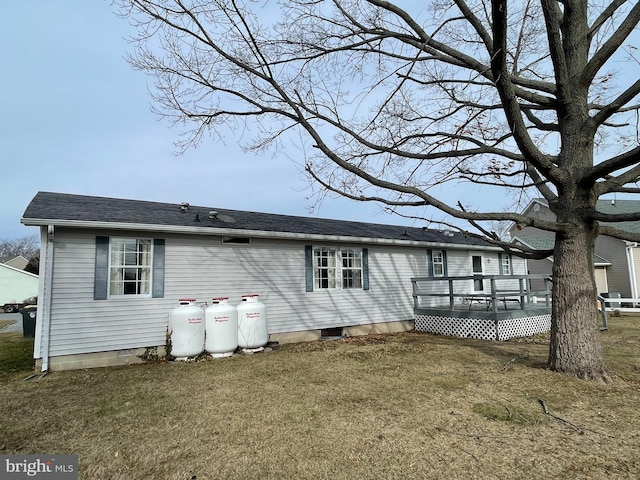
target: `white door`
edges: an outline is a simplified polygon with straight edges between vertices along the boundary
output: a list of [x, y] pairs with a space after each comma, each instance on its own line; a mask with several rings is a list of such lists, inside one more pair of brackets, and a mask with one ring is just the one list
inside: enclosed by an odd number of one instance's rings
[[[483, 256], [478, 254], [479, 255], [471, 255], [471, 269], [472, 275], [483, 275], [484, 273], [483, 264], [484, 266]], [[472, 292], [477, 293], [484, 292], [484, 282], [482, 278], [475, 279], [475, 277], [472, 281]]]

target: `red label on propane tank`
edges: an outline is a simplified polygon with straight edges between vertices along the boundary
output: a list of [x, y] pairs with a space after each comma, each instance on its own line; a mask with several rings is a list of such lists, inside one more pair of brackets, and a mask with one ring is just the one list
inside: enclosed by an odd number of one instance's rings
[[191, 324], [197, 324], [202, 323], [202, 318], [188, 318], [188, 323]]
[[230, 316], [223, 316], [217, 317], [218, 316], [214, 317], [214, 322], [224, 322], [229, 321]]

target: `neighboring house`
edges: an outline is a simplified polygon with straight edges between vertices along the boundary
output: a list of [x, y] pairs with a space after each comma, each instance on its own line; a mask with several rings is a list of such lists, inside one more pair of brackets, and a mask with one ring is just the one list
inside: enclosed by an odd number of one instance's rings
[[6, 311], [14, 311], [14, 305], [21, 304], [26, 300], [38, 296], [39, 280], [38, 275], [33, 274], [0, 262], [0, 308], [6, 305], [12, 306]]
[[164, 348], [169, 313], [181, 298], [194, 298], [204, 303], [216, 297], [227, 296], [232, 304], [238, 304], [243, 294], [258, 294], [266, 307], [269, 338], [280, 343], [316, 339], [328, 332], [352, 335], [413, 329], [414, 309], [411, 278], [496, 273], [506, 267], [513, 273], [525, 273], [522, 259], [501, 258], [501, 251], [475, 238], [451, 232], [417, 228], [207, 208], [194, 206], [41, 192], [34, 197], [24, 213], [22, 224], [41, 227], [41, 255], [39, 304], [34, 355], [41, 370], [91, 367], [135, 362], [148, 346]]
[[[598, 293], [607, 296], [620, 296], [624, 298], [638, 298], [638, 291], [640, 284], [640, 248], [636, 243], [620, 240], [612, 237], [601, 235], [596, 239], [594, 258], [594, 271]], [[512, 241], [539, 250], [552, 249], [555, 241], [554, 233], [530, 227], [525, 227], [520, 230], [514, 225], [510, 230]], [[640, 201], [624, 200], [600, 200], [597, 204], [598, 211], [611, 214], [618, 213], [636, 212], [640, 211]], [[555, 220], [555, 215], [550, 210], [546, 201], [542, 199], [533, 199], [522, 213], [530, 217], [551, 221]], [[551, 275], [552, 270], [553, 258], [549, 257], [541, 260], [527, 260], [527, 268], [530, 273]], [[619, 229], [633, 233], [640, 233], [640, 222], [624, 222], [616, 225]]]
[[21, 255], [16, 256], [0, 257], [0, 264], [4, 264], [18, 269], [23, 270], [28, 266], [28, 260]]

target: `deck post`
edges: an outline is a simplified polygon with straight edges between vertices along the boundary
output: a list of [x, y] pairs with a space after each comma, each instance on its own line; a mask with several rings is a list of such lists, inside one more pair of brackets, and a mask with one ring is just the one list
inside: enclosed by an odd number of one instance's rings
[[551, 308], [550, 295], [548, 292], [550, 291], [550, 282], [549, 278], [545, 278], [544, 280], [545, 286], [545, 301], [546, 307]]
[[493, 308], [493, 312], [497, 314], [498, 310], [496, 282], [495, 278], [491, 277], [490, 279], [491, 289], [491, 300]]
[[453, 285], [453, 281], [450, 277], [450, 279], [448, 279], [449, 295], [449, 306], [451, 311], [455, 310], [454, 309], [454, 302]]

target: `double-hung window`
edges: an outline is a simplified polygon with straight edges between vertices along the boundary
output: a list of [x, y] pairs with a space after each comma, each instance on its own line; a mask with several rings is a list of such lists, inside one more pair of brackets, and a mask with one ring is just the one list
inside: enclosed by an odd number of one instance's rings
[[151, 276], [152, 241], [144, 239], [112, 238], [110, 246], [109, 292], [111, 296], [127, 295], [146, 295], [150, 294]]
[[349, 248], [341, 250], [342, 264], [342, 288], [362, 288], [362, 255], [360, 249]]
[[336, 248], [320, 247], [322, 248], [314, 248], [313, 252], [314, 262], [314, 287], [318, 289], [336, 288]]
[[368, 290], [368, 249], [364, 248], [315, 246], [305, 246], [306, 252], [306, 290], [311, 291], [321, 289], [357, 289]]
[[164, 298], [165, 259], [165, 240], [160, 238], [149, 239], [100, 236], [96, 236], [95, 251], [94, 294], [94, 300], [104, 300], [133, 295], [143, 297]]
[[513, 270], [512, 259], [511, 255], [505, 254], [499, 254], [499, 270], [501, 275], [513, 275]]
[[437, 250], [427, 249], [427, 259], [428, 275], [431, 277], [445, 277], [448, 275], [447, 270], [447, 254], [446, 250]]
[[443, 251], [439, 250], [433, 250], [432, 254], [433, 276], [439, 277], [444, 276], [445, 268], [445, 263]]

